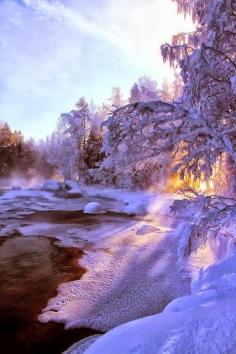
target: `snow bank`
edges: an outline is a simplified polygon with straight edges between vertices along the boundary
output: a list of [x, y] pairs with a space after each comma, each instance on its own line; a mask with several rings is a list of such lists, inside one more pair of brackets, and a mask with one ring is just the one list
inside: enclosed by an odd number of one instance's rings
[[38, 198], [42, 197], [48, 199], [49, 199], [53, 196], [52, 195], [50, 192], [37, 190], [13, 190], [6, 192], [0, 199], [1, 204], [5, 200], [13, 200], [19, 198]]
[[71, 197], [81, 197], [82, 195], [82, 191], [79, 183], [75, 181], [71, 180], [66, 180], [63, 184], [62, 188], [67, 191], [67, 195]]
[[177, 198], [177, 195], [159, 194], [154, 192], [146, 191], [133, 191], [121, 189], [109, 188], [100, 188], [90, 187], [86, 186], [85, 189], [86, 194], [89, 196], [105, 198], [114, 199], [118, 201], [123, 202], [125, 205], [122, 211], [128, 214], [146, 215], [147, 214], [170, 215], [170, 206], [175, 198]]
[[170, 206], [173, 201], [173, 196], [164, 195], [141, 191], [142, 192], [131, 192], [126, 194], [124, 200], [125, 203], [128, 204], [123, 211], [128, 214], [145, 215], [149, 214], [156, 215], [170, 215]]
[[84, 327], [102, 331], [107, 331], [123, 323], [160, 312], [173, 298], [190, 293], [190, 281], [183, 276], [176, 265], [177, 261], [175, 239], [165, 231], [156, 233], [150, 233], [142, 237], [136, 235], [137, 221], [130, 220], [123, 230], [116, 232], [114, 225], [112, 234], [104, 238], [100, 236], [94, 241], [92, 250], [85, 253], [78, 263], [87, 270], [81, 279], [60, 285], [57, 296], [49, 301], [39, 318], [42, 323], [52, 321], [64, 323], [67, 328]]
[[222, 261], [205, 268], [205, 269], [200, 270], [200, 271], [192, 282], [192, 287], [191, 285], [192, 293], [194, 294], [205, 290], [214, 288], [218, 287], [219, 281], [221, 281], [226, 278], [226, 276], [234, 274], [236, 274], [236, 253], [233, 254], [233, 255], [229, 257]]
[[72, 190], [76, 190], [81, 188], [80, 187], [79, 183], [73, 180], [66, 180], [65, 182], [64, 180], [63, 187], [64, 188], [68, 190], [68, 191]]
[[80, 197], [82, 196], [82, 192], [80, 188], [75, 188], [77, 189], [72, 189], [67, 192], [67, 195], [71, 197]]
[[129, 354], [133, 353], [140, 354], [154, 354], [199, 353], [203, 354], [216, 353], [235, 353], [236, 337], [236, 253], [232, 256], [220, 262], [201, 270], [192, 284], [192, 295], [181, 297], [171, 302], [162, 313], [157, 315], [130, 322], [120, 326], [112, 330], [100, 338], [93, 344], [89, 348], [85, 353], [88, 354], [110, 354], [112, 349], [112, 354]]
[[62, 186], [63, 185], [59, 182], [54, 180], [49, 180], [45, 182], [42, 188], [42, 190], [55, 192], [60, 190]]
[[137, 200], [136, 202], [132, 201], [128, 206], [124, 208], [123, 212], [130, 215], [136, 214], [137, 215], [144, 215], [148, 214], [148, 201], [141, 201]]
[[94, 334], [96, 335], [92, 335], [81, 340], [73, 345], [64, 352], [61, 354], [84, 354], [85, 350], [89, 348], [101, 335], [99, 334]]
[[91, 214], [99, 214], [104, 212], [104, 208], [103, 207], [100, 203], [96, 202], [91, 202], [87, 204], [86, 204], [84, 208], [84, 213]]
[[112, 354], [177, 354], [177, 353], [206, 354], [212, 353], [217, 354], [224, 353], [226, 354], [235, 353], [236, 337], [235, 327], [236, 323], [235, 310], [232, 310], [232, 305], [235, 306], [236, 302], [232, 303], [227, 303], [227, 301], [219, 301], [218, 307], [214, 302], [196, 309], [180, 312], [167, 312], [154, 316], [131, 322], [116, 328], [100, 338], [84, 352], [87, 354], [111, 354], [112, 347]]

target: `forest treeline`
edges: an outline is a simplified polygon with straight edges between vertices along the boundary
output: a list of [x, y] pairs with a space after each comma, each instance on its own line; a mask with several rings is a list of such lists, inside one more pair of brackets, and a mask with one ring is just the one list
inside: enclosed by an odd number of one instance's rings
[[[138, 148], [133, 155], [134, 163], [128, 159], [128, 152], [119, 130], [114, 131], [108, 128], [108, 119], [119, 109], [128, 104], [147, 103], [156, 100], [167, 100], [172, 101], [181, 96], [182, 90], [182, 81], [179, 74], [175, 71], [173, 84], [165, 80], [160, 88], [158, 88], [157, 82], [149, 77], [144, 76], [138, 79], [136, 83], [131, 87], [129, 97], [125, 99], [119, 87], [113, 88], [111, 97], [102, 106], [96, 106], [92, 104], [88, 104], [84, 98], [80, 98], [72, 111], [61, 114], [58, 120], [56, 129], [45, 143], [46, 146], [44, 150], [47, 151], [47, 161], [56, 167], [58, 174], [65, 179], [79, 179], [86, 183], [97, 183], [122, 187], [137, 187], [146, 188], [150, 186], [163, 171], [161, 164], [160, 158], [149, 158], [140, 155]], [[111, 135], [114, 142], [121, 143], [118, 148], [119, 152], [115, 155], [109, 143]], [[135, 146], [139, 141], [134, 141]], [[156, 143], [153, 140], [153, 147]], [[140, 157], [138, 162], [137, 160], [138, 155]]]
[[53, 171], [53, 166], [47, 162], [47, 156], [32, 139], [26, 140], [20, 131], [13, 131], [7, 123], [0, 122], [0, 178], [10, 178], [15, 175], [21, 176], [25, 178], [29, 178], [34, 177], [36, 173], [46, 178], [48, 178], [52, 175]]
[[[142, 77], [131, 87], [129, 97], [125, 98], [120, 87], [113, 87], [110, 98], [100, 106], [96, 106], [92, 103], [88, 103], [83, 97], [77, 102], [74, 109], [67, 113], [62, 113], [58, 119], [55, 130], [46, 140], [36, 143], [32, 139], [26, 140], [20, 131], [12, 131], [7, 123], [1, 123], [0, 128], [1, 153], [0, 164], [0, 177], [7, 177], [16, 173], [29, 178], [35, 173], [47, 178], [54, 176], [63, 179], [79, 179], [86, 183], [94, 183], [111, 184], [115, 186], [142, 187], [147, 187], [154, 182], [154, 175], [160, 168], [160, 164], [154, 161], [143, 161], [144, 165], [137, 164], [124, 170], [122, 164], [125, 159], [125, 151], [121, 152], [120, 157], [111, 163], [112, 157], [107, 144], [107, 136], [109, 132], [106, 125], [108, 118], [119, 108], [129, 103], [148, 102], [155, 100], [173, 100], [181, 95], [182, 89], [182, 81], [179, 74], [174, 73], [174, 83], [170, 83], [166, 78], [163, 82], [161, 88], [158, 88], [157, 82], [149, 77]], [[145, 172], [141, 171], [145, 164]]]

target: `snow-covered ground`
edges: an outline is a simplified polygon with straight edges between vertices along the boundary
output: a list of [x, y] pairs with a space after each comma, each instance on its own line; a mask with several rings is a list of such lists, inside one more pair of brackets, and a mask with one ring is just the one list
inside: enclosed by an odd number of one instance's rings
[[192, 294], [187, 296], [181, 297], [170, 303], [162, 313], [127, 323], [112, 330], [100, 338], [85, 351], [86, 354], [110, 354], [112, 349], [112, 354], [129, 354], [133, 353], [140, 354], [161, 354], [165, 353], [172, 354], [180, 353], [207, 354], [211, 353], [218, 354], [222, 353], [227, 354], [231, 354], [236, 353], [236, 280], [236, 253], [225, 260], [208, 267], [198, 273], [197, 277], [192, 284]]
[[167, 236], [167, 229], [162, 229], [143, 235], [138, 235], [137, 231], [141, 227], [139, 221], [134, 225], [129, 225], [123, 230], [98, 241], [93, 246], [93, 251], [88, 250], [79, 263], [88, 270], [80, 280], [64, 284], [59, 287], [59, 292], [56, 298], [50, 300], [43, 313], [39, 318], [42, 322], [51, 321], [64, 322], [67, 328], [74, 327], [87, 327], [102, 331], [106, 331], [124, 322], [159, 312], [173, 299], [182, 294], [187, 294], [189, 290], [189, 280], [178, 270], [174, 239], [171, 235]]

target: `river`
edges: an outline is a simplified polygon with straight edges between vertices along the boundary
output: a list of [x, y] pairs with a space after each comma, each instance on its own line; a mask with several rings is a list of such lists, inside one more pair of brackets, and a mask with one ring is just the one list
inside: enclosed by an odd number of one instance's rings
[[[74, 343], [92, 334], [104, 332], [124, 322], [159, 312], [175, 297], [189, 293], [190, 280], [177, 269], [176, 240], [171, 235], [173, 221], [169, 216], [161, 217], [143, 217], [127, 214], [122, 211], [127, 203], [111, 199], [91, 196], [70, 199], [40, 191], [5, 192], [0, 198], [0, 269], [0, 289], [1, 293], [0, 304], [0, 342], [5, 353], [14, 354], [22, 353], [31, 354], [60, 353]], [[90, 201], [101, 202], [106, 212], [99, 215], [83, 214], [83, 206]], [[153, 230], [143, 234], [138, 231], [144, 223], [153, 226]]]

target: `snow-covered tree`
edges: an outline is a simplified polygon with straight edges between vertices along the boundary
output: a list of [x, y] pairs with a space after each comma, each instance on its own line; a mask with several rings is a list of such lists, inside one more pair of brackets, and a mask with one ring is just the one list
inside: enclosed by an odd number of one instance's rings
[[120, 87], [113, 87], [112, 92], [112, 94], [110, 98], [109, 99], [111, 106], [113, 110], [118, 108], [124, 105], [125, 103], [125, 101], [122, 94]]
[[160, 92], [160, 99], [165, 102], [171, 102], [173, 99], [173, 86], [170, 81], [169, 82], [167, 78], [165, 78], [162, 83], [161, 89]]
[[181, 98], [182, 94], [183, 82], [180, 75], [177, 71], [175, 71], [173, 80], [171, 81], [166, 78], [163, 80], [162, 85], [160, 91], [160, 99], [165, 102], [177, 101]]
[[148, 76], [144, 76], [138, 79], [138, 84], [141, 98], [140, 101], [145, 102], [156, 100], [159, 98], [159, 91], [157, 88], [157, 82], [149, 77]]
[[[218, 165], [218, 174], [228, 174], [231, 178], [231, 187], [236, 178], [236, 100], [235, 91], [236, 57], [235, 45], [236, 35], [236, 1], [224, 0], [175, 0], [178, 5], [178, 10], [187, 14], [191, 13], [197, 29], [193, 32], [186, 34], [182, 33], [174, 36], [171, 44], [164, 44], [161, 49], [164, 60], [169, 61], [172, 66], [180, 66], [183, 83], [183, 93], [178, 101], [166, 103], [154, 100], [150, 102], [129, 104], [116, 110], [107, 123], [109, 134], [107, 138], [110, 153], [116, 156], [119, 152], [120, 146], [125, 142], [125, 160], [127, 159], [126, 153], [135, 155], [134, 146], [139, 146], [140, 151], [149, 151], [149, 157], [161, 156], [168, 153], [172, 155], [174, 171], [178, 171], [181, 177], [190, 176], [199, 179], [210, 179]], [[228, 203], [226, 210], [221, 199], [206, 199], [209, 197], [202, 197], [201, 202], [204, 208], [199, 208], [199, 223], [195, 224], [195, 230], [192, 234], [193, 237], [204, 232], [203, 238], [211, 233], [215, 234], [220, 230], [216, 225], [222, 226], [227, 223], [228, 215], [235, 215], [235, 201]], [[221, 161], [223, 161], [227, 171], [222, 169]], [[213, 224], [210, 221], [213, 217], [217, 218]], [[235, 191], [231, 188], [231, 196]]]
[[157, 87], [157, 83], [156, 81], [151, 79], [151, 77], [145, 76], [138, 78], [138, 82], [134, 83], [130, 91], [129, 103], [146, 102], [154, 100], [159, 98], [160, 96], [160, 92]]
[[212, 167], [219, 157], [225, 153], [236, 165], [236, 142], [235, 138], [236, 128], [235, 122], [236, 116], [236, 102], [231, 80], [235, 76], [236, 70], [235, 31], [236, 21], [235, 12], [236, 6], [235, 2], [226, 0], [190, 1], [176, 0], [179, 11], [192, 14], [193, 20], [196, 24], [196, 31], [189, 34], [180, 34], [175, 36], [171, 45], [167, 43], [161, 47], [164, 60], [169, 60], [171, 66], [179, 62], [184, 83], [184, 89], [182, 99], [182, 122], [181, 130], [184, 153], [184, 161], [190, 171], [198, 176], [202, 173], [208, 178], [212, 173]]
[[[161, 173], [161, 169], [166, 167], [169, 161], [169, 155], [168, 151], [158, 154], [157, 151], [157, 140], [154, 133], [155, 129], [155, 119], [151, 119], [149, 115], [149, 109], [151, 102], [145, 103], [136, 103], [122, 107], [112, 114], [105, 123], [107, 131], [104, 138], [103, 149], [106, 157], [101, 166], [105, 176], [106, 176], [105, 183], [113, 183], [124, 186], [125, 184], [132, 187], [137, 186], [148, 187], [153, 181], [154, 177]], [[166, 104], [162, 104], [163, 115], [170, 105]], [[149, 163], [153, 166], [153, 176], [150, 174]], [[144, 170], [148, 171], [149, 181], [144, 175]], [[138, 113], [136, 109], [137, 106], [143, 108]], [[152, 102], [155, 107], [160, 103]], [[142, 174], [144, 177], [142, 181]]]
[[141, 100], [141, 94], [139, 86], [137, 83], [134, 83], [134, 84], [131, 89], [130, 92], [129, 103], [133, 103], [140, 102]]
[[173, 90], [173, 100], [177, 101], [180, 100], [183, 92], [183, 81], [180, 75], [176, 70], [174, 73]]
[[102, 161], [104, 154], [102, 151], [103, 137], [98, 131], [92, 130], [91, 131], [88, 137], [86, 144], [84, 156], [84, 160], [88, 169], [93, 169], [97, 168], [99, 163]]
[[89, 134], [90, 128], [90, 113], [88, 104], [85, 100], [83, 96], [82, 98], [79, 99], [78, 103], [76, 103], [76, 110], [72, 110], [71, 112], [63, 114], [63, 116], [66, 122], [68, 129], [67, 127], [67, 131], [78, 143], [78, 148], [82, 150], [85, 146], [86, 140]]
[[84, 159], [86, 144], [90, 132], [91, 118], [88, 104], [83, 97], [81, 98], [76, 105], [76, 109], [71, 111], [68, 113], [63, 113], [59, 118], [56, 130], [51, 137], [49, 145], [49, 162], [57, 166], [60, 173], [64, 178], [68, 179], [79, 178], [83, 180], [85, 178], [87, 167]]
[[89, 176], [87, 178], [87, 182], [91, 182], [93, 180], [92, 176], [93, 172], [91, 174], [90, 170], [99, 168], [99, 163], [103, 160], [104, 154], [102, 150], [103, 140], [103, 125], [102, 127], [103, 121], [107, 118], [108, 112], [108, 107], [104, 104], [100, 107], [95, 107], [91, 113], [91, 120], [90, 131], [86, 143], [84, 151], [84, 160], [87, 167]]
[[[181, 65], [181, 73], [184, 82], [183, 93], [180, 101], [167, 104], [155, 101], [145, 104], [140, 103], [126, 106], [116, 111], [108, 124], [117, 124], [118, 116], [124, 115], [126, 123], [130, 128], [123, 130], [124, 126], [120, 126], [122, 139], [132, 140], [131, 136], [127, 139], [128, 134], [143, 135], [144, 130], [148, 130], [151, 134], [148, 138], [148, 142], [156, 140], [156, 144], [152, 146], [155, 154], [168, 151], [178, 152], [179, 160], [175, 167], [183, 177], [185, 173], [194, 175], [197, 179], [203, 177], [208, 178], [212, 175], [214, 165], [223, 154], [227, 155], [235, 165], [236, 161], [235, 146], [236, 142], [235, 135], [236, 131], [235, 118], [236, 104], [232, 81], [236, 71], [235, 56], [235, 17], [234, 13], [236, 5], [230, 1], [223, 0], [195, 1], [177, 1], [180, 11], [191, 12], [197, 27], [196, 32], [185, 35], [181, 33], [173, 38], [173, 43], [162, 45], [162, 53], [164, 60], [169, 60], [171, 65]], [[149, 131], [150, 123], [154, 127]]]
[[37, 154], [35, 148], [34, 142], [31, 140], [25, 140], [23, 136], [20, 131], [12, 131], [8, 124], [0, 122], [0, 177], [8, 177], [12, 173], [24, 174], [26, 178], [30, 168], [34, 166], [35, 159]]
[[47, 150], [48, 162], [55, 166], [57, 169], [59, 174], [62, 178], [67, 179], [71, 179], [76, 178], [78, 174], [77, 161], [77, 148], [75, 140], [71, 138], [67, 131], [67, 123], [62, 115], [58, 120], [56, 129], [51, 136], [47, 144], [48, 145]]

